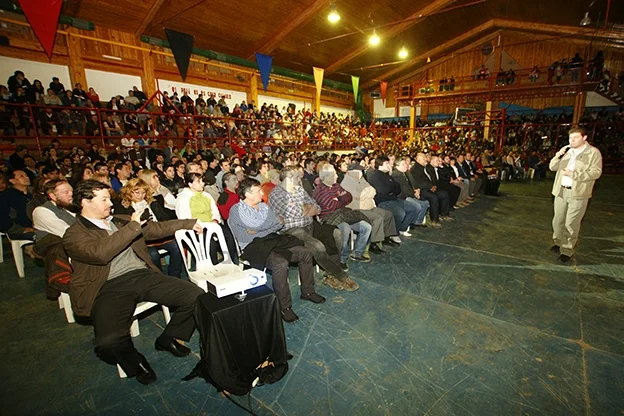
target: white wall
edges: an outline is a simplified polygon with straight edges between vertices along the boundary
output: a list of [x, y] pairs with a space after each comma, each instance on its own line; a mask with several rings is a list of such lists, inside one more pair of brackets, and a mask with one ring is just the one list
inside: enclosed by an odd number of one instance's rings
[[16, 70], [21, 70], [25, 75], [28, 80], [32, 83], [37, 79], [41, 81], [46, 90], [53, 77], [58, 77], [61, 83], [63, 83], [66, 89], [74, 88], [71, 84], [68, 67], [59, 65], [30, 61], [0, 56], [0, 84], [6, 85], [8, 78], [13, 75]]
[[374, 115], [378, 118], [388, 118], [395, 117], [395, 109], [394, 107], [386, 108], [384, 102], [383, 104], [382, 99], [376, 99], [373, 101]]
[[354, 111], [349, 109], [331, 106], [327, 106], [321, 105], [320, 110], [321, 108], [321, 112], [330, 114], [332, 113], [341, 114], [344, 116], [352, 116], [354, 115]]
[[177, 92], [180, 98], [183, 94], [183, 90], [187, 90], [188, 95], [195, 100], [200, 93], [204, 93], [204, 100], [210, 95], [214, 94], [217, 101], [223, 96], [231, 112], [235, 104], [239, 104], [244, 100], [246, 100], [246, 93], [244, 92], [223, 89], [179, 82], [159, 79], [158, 78], [157, 85], [161, 92], [167, 91], [170, 96], [175, 92]]
[[257, 106], [260, 107], [266, 102], [268, 106], [272, 104], [278, 107], [280, 114], [285, 106], [287, 109], [290, 102], [296, 106], [296, 111], [302, 110], [307, 107], [304, 107], [304, 101], [274, 97], [266, 95], [258, 95], [258, 101]]
[[89, 88], [93, 88], [99, 96], [101, 101], [106, 102], [110, 101], [111, 97], [118, 95], [124, 97], [128, 95], [128, 91], [132, 89], [133, 86], [137, 86], [141, 91], [141, 78], [138, 76], [127, 75], [89, 69], [85, 69], [87, 83]]
[[595, 92], [588, 92], [586, 100], [586, 107], [604, 107], [615, 106], [618, 105], [614, 102]]

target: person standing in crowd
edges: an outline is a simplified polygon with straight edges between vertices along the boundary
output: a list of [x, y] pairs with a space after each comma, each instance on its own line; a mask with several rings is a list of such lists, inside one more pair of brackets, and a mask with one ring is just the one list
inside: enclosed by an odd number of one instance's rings
[[564, 263], [569, 261], [574, 253], [579, 234], [581, 223], [587, 208], [588, 202], [591, 197], [595, 181], [602, 175], [602, 156], [599, 150], [587, 143], [587, 131], [581, 127], [575, 127], [569, 130], [569, 145], [559, 150], [551, 160], [549, 166], [550, 170], [556, 172], [552, 193], [555, 198], [554, 204], [553, 235], [554, 244], [550, 250], [559, 253], [559, 260]]

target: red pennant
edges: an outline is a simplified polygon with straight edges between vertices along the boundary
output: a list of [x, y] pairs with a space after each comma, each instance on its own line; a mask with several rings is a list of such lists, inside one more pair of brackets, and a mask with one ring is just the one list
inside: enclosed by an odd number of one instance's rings
[[19, 0], [19, 3], [34, 33], [38, 39], [49, 59], [51, 59], [56, 36], [59, 19], [63, 0]]
[[381, 96], [382, 102], [385, 106], [386, 93], [388, 84], [389, 83], [381, 81], [380, 84]]

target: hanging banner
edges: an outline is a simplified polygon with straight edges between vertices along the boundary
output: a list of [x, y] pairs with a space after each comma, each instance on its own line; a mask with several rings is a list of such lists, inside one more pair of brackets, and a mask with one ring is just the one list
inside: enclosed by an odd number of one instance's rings
[[353, 91], [354, 97], [354, 101], [357, 105], [358, 99], [359, 82], [360, 78], [355, 76], [351, 76], [352, 82]]
[[380, 84], [380, 88], [382, 103], [385, 104], [385, 103], [387, 88], [388, 83], [386, 82], [381, 81]]
[[166, 35], [180, 74], [183, 81], [185, 81], [190, 63], [190, 58], [192, 53], [194, 41], [194, 36], [188, 34], [165, 28]]
[[255, 53], [257, 64], [259, 69], [264, 90], [266, 93], [268, 87], [273, 57], [271, 56], [258, 53]]
[[56, 36], [59, 19], [63, 0], [18, 0], [21, 7], [27, 20], [49, 59], [51, 59]]
[[319, 108], [315, 108], [315, 110], [320, 111], [320, 105], [321, 93], [323, 81], [324, 73], [324, 69], [315, 67], [313, 67], [314, 76], [316, 87], [316, 101], [318, 104]]

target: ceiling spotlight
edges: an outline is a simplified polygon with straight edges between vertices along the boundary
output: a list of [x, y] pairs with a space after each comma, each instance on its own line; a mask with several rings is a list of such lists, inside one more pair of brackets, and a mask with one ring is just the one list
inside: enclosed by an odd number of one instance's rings
[[380, 42], [380, 37], [377, 35], [375, 29], [369, 39], [369, 43], [373, 46], [375, 46], [379, 44]]
[[589, 15], [589, 12], [586, 12], [584, 17], [583, 18], [580, 22], [579, 24], [584, 27], [587, 26], [591, 25], [592, 22], [588, 15]]
[[338, 22], [341, 18], [337, 11], [335, 3], [331, 5], [331, 10], [327, 18], [328, 18], [329, 22], [333, 24]]
[[398, 55], [400, 59], [406, 59], [408, 56], [408, 52], [406, 48], [404, 47], [402, 47], [399, 52]]

